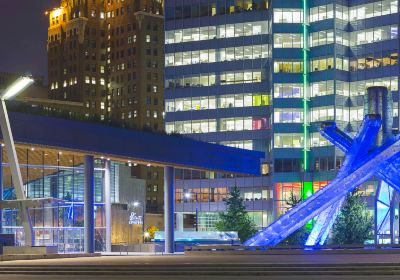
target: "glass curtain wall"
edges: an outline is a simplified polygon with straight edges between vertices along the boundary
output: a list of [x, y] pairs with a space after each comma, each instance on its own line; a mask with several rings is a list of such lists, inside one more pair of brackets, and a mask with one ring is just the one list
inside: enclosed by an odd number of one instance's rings
[[[80, 252], [84, 251], [84, 175], [83, 156], [56, 151], [31, 148], [17, 148], [26, 196], [31, 199], [36, 198], [52, 197], [65, 201], [30, 209], [31, 218], [34, 230], [36, 245], [49, 245], [58, 246], [59, 252], [67, 253]], [[105, 248], [105, 214], [103, 186], [104, 168], [104, 160], [95, 160], [95, 250], [102, 252]], [[2, 233], [15, 234], [17, 245], [24, 245], [24, 233], [20, 220], [18, 209], [4, 209], [2, 216]], [[3, 186], [4, 201], [15, 199], [15, 195], [8, 160], [4, 149], [2, 158]], [[112, 196], [115, 196], [118, 179], [112, 178], [118, 175], [118, 165], [112, 162], [111, 181]]]

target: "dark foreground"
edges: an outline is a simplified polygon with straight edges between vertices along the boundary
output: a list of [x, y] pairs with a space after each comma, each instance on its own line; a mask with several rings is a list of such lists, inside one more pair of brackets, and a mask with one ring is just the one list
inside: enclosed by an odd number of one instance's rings
[[312, 280], [317, 279], [331, 280], [335, 279], [400, 279], [400, 254], [332, 254], [326, 255], [311, 254], [307, 255], [211, 255], [189, 256], [178, 255], [172, 256], [119, 256], [83, 258], [0, 262], [0, 279], [19, 280], [19, 279], [36, 280], [58, 279], [63, 280], [82, 279], [91, 280], [114, 279], [118, 280], [133, 279], [145, 279], [150, 280], [161, 279], [170, 280], [174, 279], [179, 280], [188, 279], [192, 280], [229, 279], [308, 279]]

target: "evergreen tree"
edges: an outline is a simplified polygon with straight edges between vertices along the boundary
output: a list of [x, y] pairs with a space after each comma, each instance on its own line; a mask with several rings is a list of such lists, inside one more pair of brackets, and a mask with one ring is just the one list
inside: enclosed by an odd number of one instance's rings
[[347, 199], [336, 220], [333, 227], [332, 233], [333, 237], [332, 239], [332, 243], [341, 245], [346, 244], [364, 244], [368, 240], [373, 238], [373, 218], [369, 214], [367, 210], [367, 204], [363, 201], [360, 191], [356, 190], [348, 195]]
[[[301, 227], [290, 235], [284, 240], [279, 244], [282, 245], [286, 245], [303, 246], [305, 243], [309, 234], [309, 230], [305, 227]], [[300, 197], [295, 196], [293, 190], [292, 190], [289, 197], [286, 202], [286, 203], [289, 207], [288, 206], [287, 211], [289, 211], [303, 201]]]
[[220, 212], [220, 218], [216, 225], [216, 229], [220, 231], [237, 231], [241, 242], [245, 241], [255, 234], [257, 231], [253, 222], [250, 218], [245, 208], [243, 198], [240, 197], [240, 190], [235, 186], [230, 192], [227, 199], [224, 200], [227, 208], [226, 212]]

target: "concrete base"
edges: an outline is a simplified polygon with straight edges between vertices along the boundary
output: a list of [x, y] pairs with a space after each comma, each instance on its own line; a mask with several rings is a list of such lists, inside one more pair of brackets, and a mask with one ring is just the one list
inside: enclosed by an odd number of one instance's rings
[[157, 251], [156, 245], [152, 243], [148, 244], [139, 244], [119, 245], [112, 245], [112, 252], [126, 253], [129, 252], [148, 252], [153, 253]]
[[16, 255], [4, 255], [0, 256], [0, 262], [5, 261], [27, 260], [56, 259], [78, 258], [87, 257], [99, 257], [102, 255], [99, 253], [90, 254], [82, 253], [69, 254], [71, 253], [67, 254], [49, 254], [41, 255], [37, 254], [31, 255], [26, 255], [22, 254]]
[[58, 250], [57, 246], [36, 246], [32, 247], [28, 246], [4, 246], [3, 249], [3, 255], [40, 255], [53, 254], [57, 254]]

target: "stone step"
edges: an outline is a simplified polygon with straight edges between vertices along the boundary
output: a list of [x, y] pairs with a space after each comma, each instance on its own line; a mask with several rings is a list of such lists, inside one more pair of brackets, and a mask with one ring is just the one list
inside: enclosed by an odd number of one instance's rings
[[212, 264], [203, 265], [199, 264], [163, 265], [140, 265], [136, 264], [131, 266], [126, 265], [122, 266], [114, 265], [97, 266], [95, 265], [74, 266], [70, 265], [66, 266], [44, 266], [40, 265], [24, 266], [15, 266], [0, 265], [0, 274], [9, 274], [42, 275], [46, 274], [51, 275], [169, 275], [184, 275], [188, 276], [193, 275], [200, 275], [204, 276], [209, 275], [215, 276], [219, 275], [234, 276], [251, 276], [296, 275], [393, 275], [399, 275], [400, 265], [390, 264], [370, 264], [367, 266], [364, 264], [360, 265], [343, 265], [339, 264], [331, 265], [322, 265], [314, 264], [302, 265], [296, 264], [288, 266], [290, 264], [274, 265], [270, 264], [266, 265], [259, 264], [255, 265], [250, 264], [210, 265]]
[[194, 276], [192, 275], [201, 276], [275, 276], [310, 275], [347, 275], [356, 276], [389, 275], [399, 275], [399, 270], [365, 270], [361, 271], [347, 270], [335, 270], [313, 271], [308, 270], [306, 271], [298, 270], [284, 271], [286, 270], [266, 271], [213, 271], [215, 270], [207, 271], [198, 271], [194, 270], [188, 271], [181, 270], [171, 271], [121, 271], [117, 270], [111, 271], [96, 271], [92, 270], [84, 271], [86, 270], [73, 271], [69, 270], [65, 271], [61, 270], [55, 271], [43, 270], [27, 271], [22, 270], [18, 271], [1, 271], [0, 274], [36, 275], [76, 275], [105, 276], [132, 275], [139, 276], [137, 275], [148, 276], [160, 275], [167, 276]]

